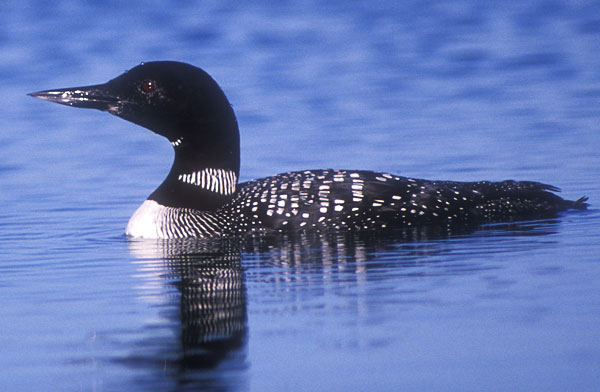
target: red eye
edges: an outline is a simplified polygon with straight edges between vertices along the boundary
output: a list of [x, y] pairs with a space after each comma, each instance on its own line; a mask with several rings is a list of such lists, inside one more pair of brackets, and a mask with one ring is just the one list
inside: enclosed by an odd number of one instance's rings
[[156, 86], [155, 82], [151, 80], [144, 80], [141, 84], [141, 88], [145, 93], [149, 93], [155, 90]]

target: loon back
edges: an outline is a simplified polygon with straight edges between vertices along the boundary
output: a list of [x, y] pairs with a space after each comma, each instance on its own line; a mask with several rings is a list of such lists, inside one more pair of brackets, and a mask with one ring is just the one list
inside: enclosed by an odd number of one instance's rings
[[401, 177], [391, 174], [357, 170], [312, 170], [286, 173], [238, 184], [240, 159], [238, 125], [232, 108], [218, 84], [203, 70], [184, 63], [166, 61], [143, 63], [105, 84], [43, 91], [29, 94], [35, 97], [65, 105], [102, 110], [147, 128], [169, 140], [175, 151], [175, 158], [168, 176], [133, 215], [127, 226], [126, 233], [133, 237], [164, 238], [235, 236], [276, 231], [379, 229], [431, 225], [476, 224], [550, 217], [569, 208], [585, 209], [587, 197], [574, 201], [565, 200], [554, 194], [558, 188], [535, 182], [467, 182], [433, 181]]

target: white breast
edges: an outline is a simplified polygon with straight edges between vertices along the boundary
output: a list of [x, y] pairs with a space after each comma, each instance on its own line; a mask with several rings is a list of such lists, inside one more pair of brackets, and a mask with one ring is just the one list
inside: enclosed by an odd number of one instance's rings
[[135, 212], [130, 219], [126, 228], [126, 234], [133, 237], [157, 239], [158, 238], [165, 238], [160, 228], [160, 224], [166, 207], [163, 206], [152, 200], [146, 200]]

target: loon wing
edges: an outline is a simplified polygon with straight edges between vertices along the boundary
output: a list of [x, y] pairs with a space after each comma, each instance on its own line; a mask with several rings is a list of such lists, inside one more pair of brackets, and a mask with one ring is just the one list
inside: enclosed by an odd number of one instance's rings
[[429, 224], [467, 224], [529, 219], [550, 216], [569, 208], [585, 208], [585, 198], [574, 202], [565, 200], [554, 194], [559, 189], [542, 183], [509, 181], [497, 182], [467, 182], [433, 181], [403, 177], [381, 172], [328, 169], [291, 172], [238, 184], [236, 195], [230, 205], [244, 206], [240, 213], [265, 227], [281, 230], [287, 227], [299, 229], [331, 228], [338, 229], [401, 227]]

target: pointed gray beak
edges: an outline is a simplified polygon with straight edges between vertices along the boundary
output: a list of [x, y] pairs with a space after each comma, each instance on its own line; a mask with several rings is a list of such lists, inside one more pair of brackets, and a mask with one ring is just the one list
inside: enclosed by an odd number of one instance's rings
[[121, 102], [119, 98], [110, 93], [104, 84], [102, 85], [97, 85], [69, 88], [48, 90], [30, 93], [26, 95], [44, 100], [70, 106], [85, 108], [92, 108], [113, 113], [117, 111]]

